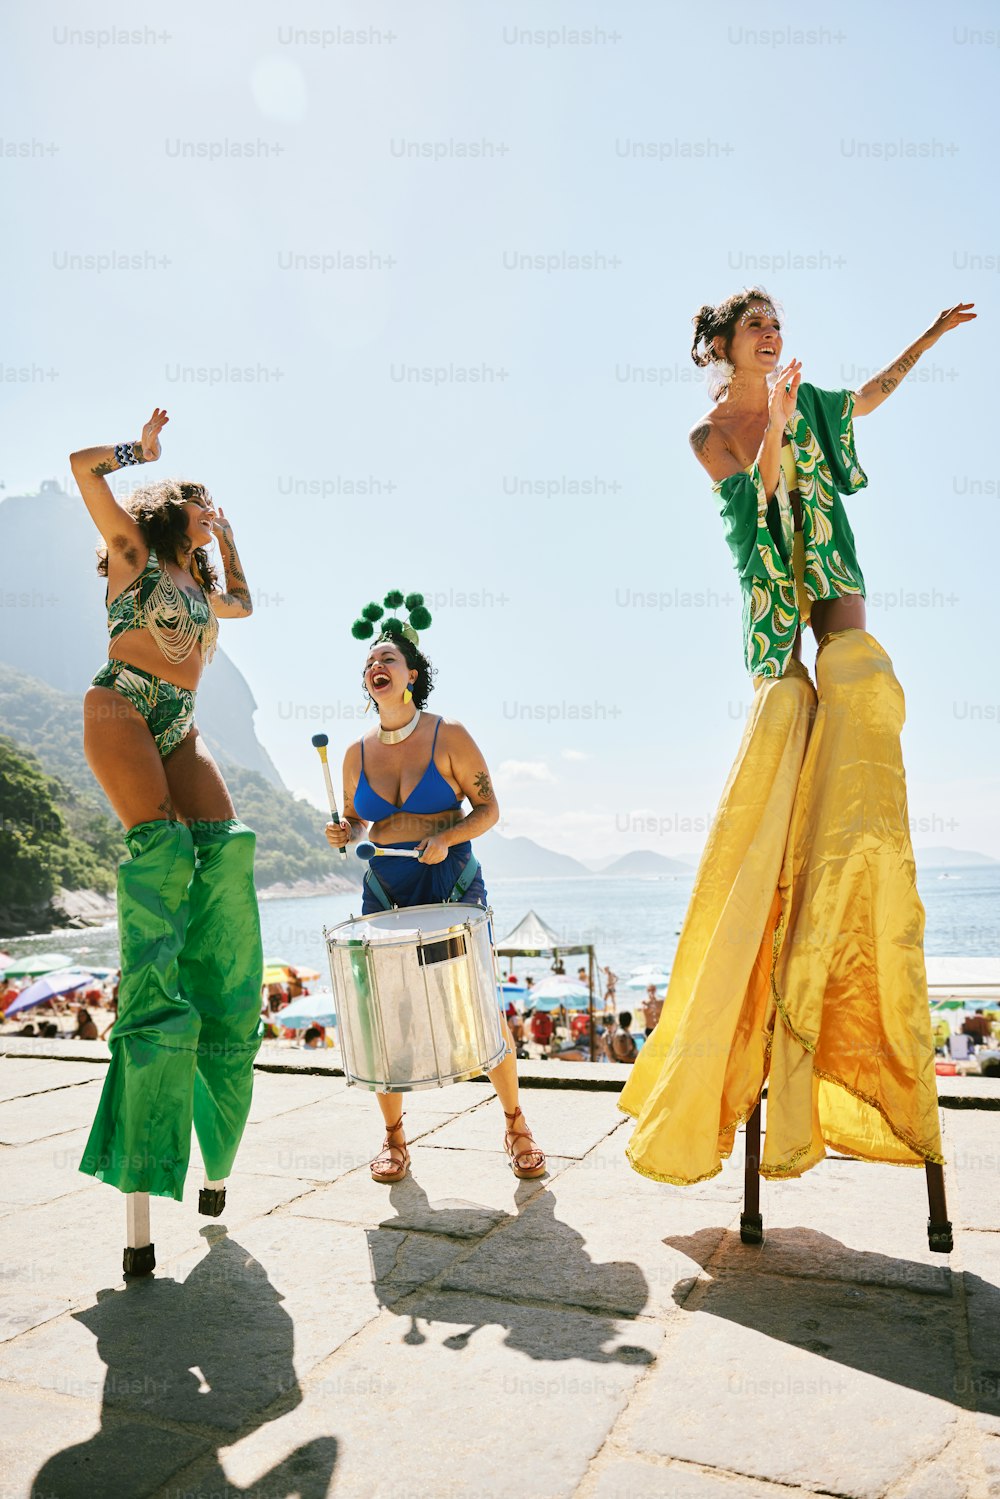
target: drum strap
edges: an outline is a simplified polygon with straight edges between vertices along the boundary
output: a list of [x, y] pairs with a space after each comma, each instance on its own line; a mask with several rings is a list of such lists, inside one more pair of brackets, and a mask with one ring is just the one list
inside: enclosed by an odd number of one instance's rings
[[[447, 899], [448, 903], [459, 903], [479, 872], [480, 865], [476, 856], [472, 853], [460, 873], [450, 894]], [[363, 880], [385, 911], [396, 908], [370, 866]]]
[[372, 893], [385, 910], [390, 910], [395, 908], [373, 870], [369, 868], [364, 877], [364, 883]]
[[473, 853], [459, 875], [451, 893], [448, 898], [448, 903], [456, 903], [461, 902], [463, 896], [478, 874], [480, 867], [479, 861]]

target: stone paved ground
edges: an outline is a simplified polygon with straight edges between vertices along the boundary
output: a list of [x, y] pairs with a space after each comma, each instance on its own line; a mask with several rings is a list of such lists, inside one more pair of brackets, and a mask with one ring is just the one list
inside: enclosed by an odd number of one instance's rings
[[222, 1220], [197, 1217], [197, 1161], [185, 1204], [153, 1200], [154, 1278], [121, 1281], [122, 1198], [75, 1170], [106, 1064], [79, 1049], [73, 1062], [29, 1054], [0, 1056], [0, 1265], [4, 1279], [0, 1341], [0, 1499], [112, 1496], [444, 1499], [579, 1495], [581, 1499], [760, 1499], [818, 1493], [873, 1499], [986, 1499], [1000, 1494], [1000, 1086], [968, 1082], [951, 1101], [987, 1105], [943, 1110], [956, 1247], [950, 1258], [928, 1253], [923, 1173], [830, 1159], [798, 1183], [762, 1184], [767, 1241], [755, 1250], [739, 1243], [739, 1168], [693, 1190], [662, 1187], [634, 1175], [622, 1157], [629, 1124], [583, 1068], [575, 1088], [526, 1088], [524, 1108], [551, 1158], [544, 1182], [516, 1183], [499, 1149], [502, 1117], [489, 1089], [477, 1082], [406, 1098], [414, 1174], [392, 1190], [373, 1186], [364, 1165], [381, 1138], [374, 1100], [330, 1074], [259, 1072], [253, 1114]]

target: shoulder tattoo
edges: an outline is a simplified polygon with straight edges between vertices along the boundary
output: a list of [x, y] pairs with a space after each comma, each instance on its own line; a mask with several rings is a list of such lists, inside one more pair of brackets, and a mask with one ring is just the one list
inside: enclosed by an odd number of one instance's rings
[[696, 454], [700, 456], [704, 450], [712, 433], [712, 426], [705, 421], [693, 429], [690, 435], [690, 442]]

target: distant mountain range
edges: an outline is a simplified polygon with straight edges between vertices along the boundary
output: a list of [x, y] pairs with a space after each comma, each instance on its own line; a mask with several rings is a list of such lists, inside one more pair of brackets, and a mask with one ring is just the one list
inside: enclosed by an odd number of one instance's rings
[[636, 850], [606, 861], [594, 861], [601, 868], [595, 868], [571, 857], [548, 849], [526, 837], [507, 837], [491, 831], [476, 842], [476, 850], [488, 878], [653, 878], [663, 875], [691, 875], [695, 865], [645, 850]]
[[[483, 865], [487, 879], [528, 878], [615, 878], [650, 879], [666, 876], [692, 876], [697, 866], [696, 856], [689, 859], [670, 858], [649, 850], [634, 850], [624, 855], [584, 862], [548, 849], [526, 837], [507, 837], [491, 831], [476, 842], [476, 851]], [[926, 870], [997, 865], [1000, 861], [975, 851], [937, 847], [915, 850], [917, 866]]]
[[1000, 864], [1000, 860], [976, 851], [962, 850], [944, 846], [915, 849], [915, 860], [921, 868], [932, 869], [959, 867], [987, 866]]

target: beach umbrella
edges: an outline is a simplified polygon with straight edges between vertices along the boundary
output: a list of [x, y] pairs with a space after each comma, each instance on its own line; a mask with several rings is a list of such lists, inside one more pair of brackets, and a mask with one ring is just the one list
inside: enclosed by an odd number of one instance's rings
[[572, 1003], [557, 997], [544, 995], [533, 999], [530, 1008], [536, 1011], [555, 1011], [561, 1008], [572, 1008]]
[[576, 980], [562, 976], [553, 975], [542, 980], [531, 989], [530, 1001], [533, 1008], [546, 1011], [557, 1009], [561, 1006], [568, 1009], [579, 1008], [581, 1003], [585, 1005], [589, 1003], [590, 991]]
[[292, 1029], [304, 1029], [312, 1025], [330, 1026], [336, 1024], [336, 1012], [332, 993], [328, 988], [312, 994], [301, 996], [272, 1016], [271, 1021], [277, 1026]]
[[515, 983], [503, 982], [498, 986], [504, 996], [524, 995], [528, 992], [526, 986]]
[[61, 972], [52, 972], [38, 979], [18, 995], [5, 1012], [7, 1018], [23, 1010], [30, 1008], [56, 996], [68, 993], [80, 988], [89, 986], [93, 981], [93, 976], [90, 971], [74, 970], [65, 970]]
[[273, 963], [267, 963], [263, 969], [262, 984], [285, 984], [292, 975], [292, 971], [289, 965]]
[[657, 988], [666, 986], [669, 982], [670, 975], [663, 970], [651, 970], [636, 974], [627, 981], [626, 987], [630, 989], [645, 989], [652, 985]]
[[319, 970], [308, 967], [298, 966], [296, 965], [292, 967], [292, 974], [299, 980], [303, 982], [312, 982], [320, 979], [321, 975]]
[[55, 970], [68, 968], [72, 961], [69, 956], [57, 953], [43, 953], [14, 960], [5, 966], [5, 974], [6, 978], [19, 977], [35, 977]]

